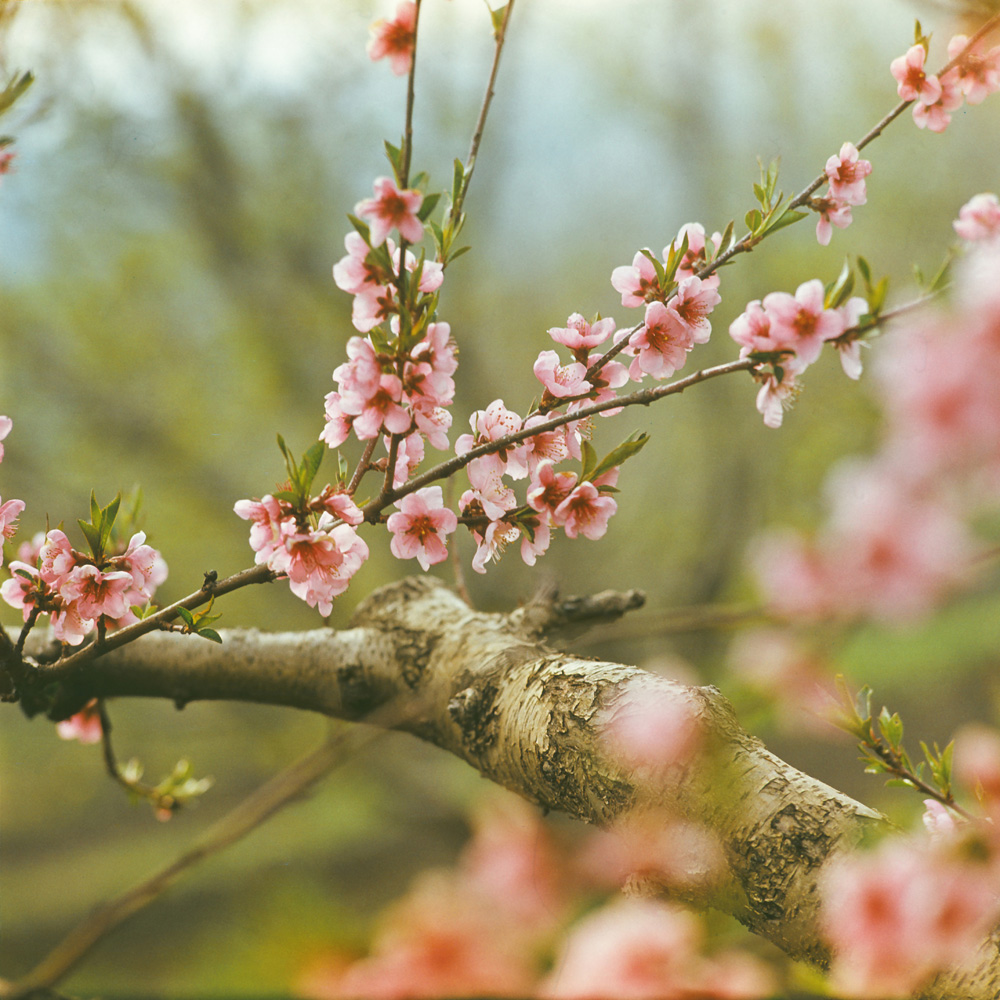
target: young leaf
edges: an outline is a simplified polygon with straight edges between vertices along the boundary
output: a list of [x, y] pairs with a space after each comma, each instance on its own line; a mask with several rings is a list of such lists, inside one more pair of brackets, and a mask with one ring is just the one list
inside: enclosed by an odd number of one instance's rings
[[426, 195], [423, 199], [421, 206], [417, 214], [421, 221], [426, 222], [429, 217], [436, 207], [440, 198], [440, 193], [435, 192]]
[[402, 173], [402, 156], [400, 147], [395, 146], [386, 140], [384, 144], [385, 153], [392, 167], [395, 179], [397, 184], [402, 184], [401, 171]]
[[587, 478], [592, 481], [598, 478], [612, 468], [619, 466], [639, 452], [649, 440], [649, 435], [641, 432], [635, 432], [623, 442], [606, 455], [596, 466]]
[[178, 616], [181, 618], [188, 627], [194, 627], [194, 618], [192, 614], [188, 609], [182, 607], [177, 609]]
[[211, 641], [221, 644], [223, 641], [218, 632], [211, 628], [202, 628], [197, 630], [196, 634]]
[[86, 539], [92, 555], [95, 560], [100, 560], [103, 556], [101, 545], [101, 539], [100, 530], [93, 525], [78, 518], [78, 523]]
[[490, 11], [494, 38], [499, 38], [503, 25], [506, 13], [507, 4]]

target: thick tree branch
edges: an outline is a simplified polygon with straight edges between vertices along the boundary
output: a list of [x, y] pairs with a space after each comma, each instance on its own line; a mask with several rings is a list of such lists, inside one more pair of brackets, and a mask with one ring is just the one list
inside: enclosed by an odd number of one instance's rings
[[[74, 677], [75, 695], [168, 697], [179, 704], [206, 698], [256, 701], [306, 709], [357, 721], [393, 701], [419, 706], [413, 713], [390, 724], [456, 754], [492, 780], [547, 809], [562, 811], [588, 822], [609, 825], [633, 809], [658, 807], [709, 828], [722, 844], [726, 868], [716, 880], [684, 890], [684, 899], [727, 911], [791, 955], [824, 965], [829, 955], [818, 928], [819, 886], [826, 862], [884, 822], [876, 812], [782, 762], [741, 729], [728, 702], [715, 687], [685, 687], [630, 666], [566, 655], [536, 640], [544, 614], [487, 615], [472, 610], [433, 578], [412, 578], [377, 591], [359, 607], [351, 630], [277, 634], [227, 632], [223, 646], [174, 633], [152, 634], [96, 660]], [[627, 769], [607, 750], [601, 730], [625, 702], [624, 685], [633, 699], [667, 691], [687, 702], [703, 730], [703, 752], [656, 775]], [[997, 944], [985, 942], [976, 971], [943, 979], [924, 995], [931, 998], [993, 999], [1000, 984]]]

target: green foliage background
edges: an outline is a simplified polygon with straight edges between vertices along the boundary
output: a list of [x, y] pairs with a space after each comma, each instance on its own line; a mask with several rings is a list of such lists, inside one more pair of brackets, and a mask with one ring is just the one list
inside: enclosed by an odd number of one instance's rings
[[[17, 170], [0, 183], [0, 410], [14, 418], [0, 489], [27, 502], [21, 536], [83, 516], [91, 488], [102, 501], [141, 483], [148, 532], [171, 566], [164, 601], [194, 590], [208, 568], [227, 575], [252, 563], [245, 524], [231, 513], [235, 500], [268, 492], [282, 473], [275, 432], [302, 452], [322, 429], [322, 400], [350, 335], [350, 300], [331, 281], [351, 209], [385, 168], [380, 144], [401, 132], [404, 83], [364, 57], [367, 25], [389, 7], [349, 0], [92, 3], [24, 4], [0, 43], [4, 70], [32, 68], [38, 81], [4, 126], [18, 135]], [[529, 369], [550, 328], [574, 311], [632, 321], [608, 279], [642, 245], [659, 251], [688, 220], [719, 230], [749, 209], [757, 158], [781, 157], [784, 190], [801, 189], [846, 139], [858, 139], [897, 99], [887, 63], [911, 43], [913, 5], [834, 0], [822, 5], [758, 0], [617, 0], [614, 4], [521, 0], [470, 200], [466, 239], [474, 249], [449, 269], [441, 306], [461, 349], [454, 440], [472, 411], [499, 396], [522, 413], [537, 389]], [[362, 945], [369, 918], [421, 868], [450, 859], [465, 833], [464, 808], [484, 790], [471, 771], [406, 738], [388, 737], [346, 765], [314, 796], [206, 866], [104, 943], [67, 989], [177, 994], [283, 991], [314, 951]], [[809, 372], [805, 393], [779, 433], [762, 427], [749, 378], [721, 380], [597, 428], [606, 447], [641, 429], [654, 440], [622, 473], [619, 514], [600, 543], [557, 541], [540, 566], [569, 593], [638, 586], [650, 601], [626, 628], [577, 640], [580, 650], [635, 663], [666, 654], [687, 658], [704, 680], [725, 685], [725, 634], [661, 635], [659, 620], [674, 606], [752, 600], [743, 551], [765, 525], [818, 523], [824, 473], [837, 458], [871, 448], [878, 435], [878, 410], [868, 386], [848, 383], [830, 357]], [[104, 779], [97, 750], [59, 742], [48, 723], [2, 712], [1, 975], [17, 976], [93, 906], [173, 856], [263, 778], [322, 737], [325, 721], [253, 706], [113, 704], [119, 753], [140, 755], [154, 777], [186, 754], [218, 783], [201, 805], [161, 827]], [[1000, 99], [963, 111], [943, 137], [916, 131], [907, 115], [871, 149], [870, 204], [823, 250], [804, 221], [724, 272], [714, 342], [692, 354], [689, 369], [736, 356], [725, 330], [749, 299], [839, 272], [844, 255], [862, 252], [906, 300], [912, 263], [931, 271], [952, 238], [950, 221], [972, 193], [996, 189]], [[993, 716], [997, 600], [980, 592], [912, 634], [869, 628], [839, 639], [843, 666], [900, 706], [914, 732], [942, 741], [961, 718]], [[472, 0], [428, 0], [418, 79], [415, 164], [443, 188], [468, 145], [491, 51], [487, 14]], [[318, 617], [278, 584], [227, 598], [221, 627], [318, 628]], [[772, 746], [811, 772], [872, 802], [878, 785], [856, 774], [850, 747], [775, 736]], [[512, 553], [483, 579], [467, 572], [474, 597], [485, 608], [507, 608], [530, 595], [539, 578]], [[372, 558], [333, 612], [337, 628], [369, 590], [416, 568], [398, 563], [371, 532]], [[957, 22], [938, 10], [924, 25], [937, 31], [938, 57]], [[474, 547], [458, 541], [466, 566]]]

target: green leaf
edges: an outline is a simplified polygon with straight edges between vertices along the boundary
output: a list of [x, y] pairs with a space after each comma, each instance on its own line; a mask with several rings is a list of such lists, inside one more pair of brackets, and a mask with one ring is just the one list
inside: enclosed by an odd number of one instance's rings
[[470, 250], [472, 246], [462, 246], [448, 255], [447, 263], [450, 263]]
[[808, 213], [792, 210], [787, 205], [778, 212], [776, 207], [776, 214], [763, 228], [763, 233], [772, 233], [791, 225], [806, 217]]
[[211, 628], [202, 628], [197, 631], [196, 634], [211, 641], [221, 644], [223, 641], [218, 632]]
[[386, 140], [384, 144], [385, 153], [392, 167], [397, 184], [401, 184], [402, 162], [402, 157], [401, 148], [394, 145]]
[[26, 71], [19, 78], [16, 74], [0, 93], [0, 115], [8, 110], [24, 93], [34, 81], [34, 76], [30, 71]]
[[650, 261], [654, 268], [659, 286], [663, 289], [667, 283], [666, 273], [663, 264], [649, 248], [642, 248], [639, 252]]
[[189, 628], [194, 626], [194, 618], [192, 614], [188, 609], [182, 607], [177, 609], [177, 614]]
[[94, 491], [92, 490], [90, 498], [90, 505], [91, 523], [94, 527], [98, 527], [100, 522], [101, 510], [97, 501]]
[[452, 204], [457, 204], [461, 196], [461, 192], [465, 181], [465, 169], [464, 165], [460, 159], [456, 158], [453, 164], [453, 179], [451, 193]]
[[879, 717], [879, 727], [883, 735], [893, 749], [899, 748], [902, 741], [904, 728], [898, 713], [894, 713], [890, 714], [887, 708], [883, 707]]
[[641, 432], [634, 432], [627, 439], [608, 453], [586, 478], [592, 482], [611, 469], [622, 464], [628, 459], [639, 453], [649, 440], [649, 435]]
[[121, 493], [119, 492], [115, 497], [101, 512], [100, 535], [100, 544], [102, 552], [106, 550], [107, 544], [121, 504]]
[[595, 466], [597, 462], [597, 458], [595, 450], [589, 441], [585, 440], [582, 443], [582, 465], [581, 480], [589, 480], [591, 471]]
[[825, 308], [832, 309], [837, 308], [847, 301], [854, 287], [854, 275], [849, 260], [845, 259], [842, 269], [837, 279], [825, 288]]
[[871, 289], [871, 269], [865, 257], [859, 255], [857, 258], [857, 267], [858, 271], [861, 275], [867, 289]]
[[93, 525], [78, 518], [78, 523], [84, 535], [90, 549], [92, 555], [95, 560], [100, 560], [103, 555], [101, 547], [101, 538], [99, 529]]
[[746, 213], [744, 221], [751, 233], [756, 235], [762, 221], [763, 217], [759, 210], [755, 209]]
[[353, 214], [348, 213], [347, 217], [349, 221], [355, 229], [362, 237], [367, 245], [371, 246], [370, 229], [368, 224]]
[[432, 213], [436, 207], [441, 197], [440, 193], [435, 192], [429, 194], [424, 197], [420, 208], [417, 214], [421, 221], [426, 222], [428, 218]]
[[734, 227], [735, 223], [732, 219], [727, 225], [722, 235], [722, 239], [720, 243], [719, 248], [715, 255], [716, 257], [727, 251], [734, 237]]
[[490, 10], [494, 38], [499, 38], [506, 15], [507, 5]]
[[325, 455], [326, 448], [323, 442], [317, 442], [308, 449], [303, 457], [302, 466], [302, 478], [304, 491], [308, 493], [311, 488], [313, 481]]

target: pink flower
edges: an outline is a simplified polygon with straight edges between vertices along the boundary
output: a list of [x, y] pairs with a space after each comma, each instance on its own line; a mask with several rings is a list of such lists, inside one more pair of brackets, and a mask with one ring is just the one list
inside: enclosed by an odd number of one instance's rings
[[[396, 462], [393, 478], [393, 487], [397, 488], [403, 485], [407, 481], [423, 459], [425, 454], [424, 441], [420, 434], [411, 434], [399, 440], [396, 455]], [[383, 442], [388, 453], [391, 449], [391, 441], [390, 437], [384, 437]], [[419, 428], [421, 425], [419, 413], [415, 413]], [[446, 415], [450, 417], [445, 411], [440, 411]]]
[[952, 223], [957, 234], [967, 242], [1000, 239], [1000, 201], [995, 193], [982, 193], [976, 195], [960, 209], [958, 219]]
[[132, 574], [124, 571], [103, 572], [91, 563], [75, 566], [58, 590], [65, 601], [74, 603], [81, 618], [97, 620], [103, 615], [116, 620], [122, 618], [129, 612], [128, 595], [135, 585]]
[[[462, 455], [479, 445], [498, 440], [521, 429], [522, 421], [518, 415], [504, 406], [502, 399], [496, 399], [483, 411], [475, 411], [470, 417], [470, 423], [475, 435], [466, 434], [459, 437], [455, 446], [456, 454]], [[493, 466], [499, 474], [506, 474], [515, 479], [524, 478], [527, 474], [526, 448], [521, 442], [478, 460]]]
[[[686, 236], [688, 243], [687, 250], [678, 266], [676, 278], [680, 282], [686, 277], [691, 277], [708, 263], [708, 243], [704, 227], [699, 223], [687, 223], [681, 227], [676, 238], [663, 252], [663, 260], [667, 259], [671, 250], [678, 250]], [[704, 287], [717, 288], [720, 281], [718, 273], [716, 272], [703, 280]], [[716, 231], [711, 238], [714, 252], [721, 246], [722, 234]]]
[[0, 596], [11, 607], [22, 610], [23, 621], [27, 621], [40, 593], [48, 591], [36, 568], [16, 560], [10, 563], [8, 569], [12, 576], [0, 586]]
[[275, 498], [269, 494], [258, 500], [240, 500], [234, 506], [234, 512], [241, 518], [252, 521], [250, 535], [250, 547], [256, 552], [255, 563], [259, 564], [269, 562], [277, 548], [281, 545], [283, 522], [289, 519], [289, 514]]
[[333, 391], [325, 395], [325, 422], [324, 429], [318, 437], [331, 448], [337, 448], [349, 438], [354, 418], [344, 413], [339, 392]]
[[12, 172], [13, 168], [12, 164], [17, 154], [12, 151], [4, 151], [0, 150], [0, 176]]
[[865, 204], [866, 200], [865, 178], [871, 173], [872, 167], [869, 161], [859, 159], [859, 152], [851, 142], [845, 142], [841, 148], [839, 154], [828, 159], [825, 169], [831, 197], [844, 205], [856, 206]]
[[97, 699], [92, 699], [80, 711], [69, 718], [57, 723], [57, 733], [62, 740], [76, 740], [83, 744], [93, 744], [101, 742], [103, 735], [103, 730], [99, 713], [97, 707]]
[[551, 516], [559, 505], [571, 494], [577, 483], [577, 475], [572, 472], [555, 472], [553, 460], [546, 459], [539, 462], [535, 468], [532, 480], [527, 493], [527, 501], [531, 508], [540, 513], [547, 513]]
[[548, 333], [552, 339], [576, 352], [587, 352], [592, 348], [604, 343], [615, 331], [615, 321], [610, 318], [599, 319], [592, 325], [587, 322], [580, 313], [575, 313], [569, 316], [566, 328], [549, 328]]
[[636, 252], [631, 266], [621, 266], [614, 269], [611, 278], [612, 286], [622, 294], [622, 305], [626, 307], [637, 307], [658, 296], [662, 295], [663, 291], [659, 286], [655, 269], [652, 263], [644, 253]]
[[897, 93], [903, 101], [918, 101], [926, 105], [934, 104], [941, 95], [941, 84], [936, 76], [926, 74], [924, 68], [927, 52], [921, 44], [915, 44], [905, 54], [893, 60], [889, 69], [898, 82]]
[[581, 533], [590, 540], [597, 540], [606, 533], [608, 521], [617, 509], [617, 503], [609, 496], [600, 494], [597, 487], [592, 482], [582, 482], [560, 503], [552, 513], [553, 523], [562, 527], [569, 538], [575, 538]]
[[[859, 379], [863, 369], [861, 358], [861, 348], [868, 345], [863, 341], [856, 338], [851, 340], [838, 339], [834, 345], [840, 357], [842, 368], [847, 377], [855, 380]], [[845, 331], [856, 327], [868, 310], [868, 302], [862, 297], [856, 296], [851, 298], [843, 305], [838, 310], [843, 320]]]
[[919, 128], [925, 128], [936, 133], [943, 132], [951, 120], [951, 112], [961, 107], [964, 99], [961, 91], [958, 70], [953, 68], [940, 77], [941, 93], [937, 101], [930, 104], [918, 103], [913, 106], [913, 119]]
[[419, 191], [408, 189], [399, 191], [391, 178], [379, 177], [374, 182], [375, 197], [358, 203], [355, 208], [355, 214], [369, 222], [372, 247], [380, 246], [394, 227], [398, 230], [402, 238], [412, 243], [420, 242], [423, 235], [423, 224], [417, 215], [424, 197]]
[[522, 535], [520, 553], [525, 565], [534, 566], [538, 556], [542, 555], [548, 549], [550, 542], [550, 528], [548, 518], [534, 518], [530, 536], [524, 524], [519, 525]]
[[132, 605], [141, 605], [150, 600], [158, 587], [167, 578], [167, 567], [159, 552], [145, 543], [145, 532], [138, 532], [133, 535], [124, 554], [116, 560], [123, 570], [130, 572], [133, 578], [133, 587], [127, 595], [127, 604]]
[[1000, 812], [1000, 734], [994, 729], [979, 725], [969, 725], [960, 730], [955, 740], [954, 755], [954, 773], [957, 780], [967, 789], [978, 797], [995, 821]]
[[[569, 454], [569, 450], [566, 439], [565, 429], [560, 427], [553, 430], [540, 433], [528, 438], [524, 442], [529, 475], [534, 475], [539, 463], [547, 459], [555, 463], [563, 461]], [[545, 422], [546, 416], [536, 415], [525, 420], [525, 429]]]
[[41, 578], [53, 588], [58, 588], [66, 579], [71, 571], [77, 564], [76, 556], [65, 533], [59, 529], [52, 529], [46, 533], [39, 551]]
[[824, 308], [824, 285], [817, 278], [799, 285], [794, 296], [783, 292], [772, 292], [763, 299], [763, 306], [770, 320], [769, 335], [780, 350], [786, 350], [794, 353], [793, 373], [799, 373], [818, 359], [825, 341], [836, 338], [844, 331], [844, 318], [834, 310]]
[[495, 521], [517, 506], [514, 491], [503, 482], [502, 472], [494, 462], [489, 461], [490, 456], [485, 456], [468, 463], [467, 474], [476, 499], [480, 505], [485, 516]]
[[924, 799], [925, 812], [922, 817], [922, 822], [932, 838], [940, 839], [951, 837], [959, 830], [954, 818], [945, 806], [933, 799]]
[[609, 717], [602, 725], [603, 738], [609, 750], [628, 767], [666, 767], [687, 762], [698, 741], [698, 728], [692, 704], [679, 688], [659, 687], [652, 689], [641, 683], [635, 682], [623, 686], [611, 709]]
[[352, 231], [345, 235], [345, 244], [348, 254], [333, 265], [333, 277], [337, 286], [348, 293], [356, 295], [366, 290], [370, 290], [386, 284], [389, 276], [367, 262], [367, 257], [371, 249], [358, 232]]
[[411, 0], [401, 0], [396, 9], [396, 13], [393, 19], [379, 19], [370, 26], [371, 37], [367, 46], [368, 54], [372, 62], [388, 56], [392, 72], [398, 76], [406, 75], [410, 70], [416, 43], [416, 4]]
[[762, 306], [760, 300], [754, 300], [748, 303], [743, 313], [732, 322], [729, 329], [730, 336], [741, 346], [740, 357], [744, 358], [753, 353], [766, 353], [778, 350], [778, 342], [770, 336], [770, 318]]
[[593, 387], [586, 379], [586, 366], [576, 361], [564, 366], [560, 366], [558, 354], [554, 351], [541, 351], [533, 366], [533, 372], [545, 387], [546, 391], [557, 398], [561, 398], [586, 394]]
[[396, 505], [400, 510], [390, 515], [386, 522], [388, 530], [394, 534], [390, 546], [393, 555], [401, 559], [416, 558], [425, 572], [432, 565], [443, 561], [447, 558], [446, 537], [457, 529], [457, 517], [454, 512], [444, 507], [442, 489], [439, 485], [420, 489], [402, 498]]
[[798, 393], [800, 388], [796, 383], [794, 374], [786, 370], [780, 380], [776, 374], [770, 373], [763, 376], [761, 386], [756, 398], [756, 408], [762, 415], [765, 426], [776, 430], [782, 425], [784, 412]]
[[812, 208], [819, 213], [816, 230], [817, 241], [823, 246], [829, 245], [832, 235], [832, 226], [843, 229], [853, 222], [851, 206], [831, 196], [812, 199]]
[[491, 520], [484, 533], [473, 531], [473, 536], [477, 543], [477, 551], [471, 564], [474, 571], [481, 574], [486, 573], [486, 563], [490, 561], [498, 562], [507, 546], [517, 539], [520, 533], [519, 526], [500, 520]]
[[2, 549], [3, 542], [13, 537], [17, 530], [17, 519], [25, 508], [25, 502], [15, 499], [0, 503], [0, 565], [2, 565], [3, 554]]
[[667, 308], [674, 312], [682, 322], [692, 330], [694, 343], [704, 343], [708, 341], [711, 331], [711, 325], [707, 318], [717, 304], [721, 301], [721, 297], [713, 286], [707, 284], [697, 277], [690, 277], [680, 281], [676, 294], [667, 302]]
[[0, 416], [0, 461], [2, 461], [4, 454], [4, 447], [2, 443], [10, 432], [13, 426], [13, 422], [8, 416]]
[[646, 307], [644, 327], [632, 339], [626, 351], [637, 354], [629, 373], [635, 381], [640, 380], [643, 372], [659, 379], [668, 377], [685, 364], [687, 353], [695, 344], [695, 335], [693, 329], [679, 317], [677, 313], [659, 301], [652, 301]]
[[363, 397], [359, 394], [342, 395], [341, 406], [345, 413], [354, 417], [352, 428], [360, 440], [366, 440], [377, 437], [384, 427], [390, 433], [398, 434], [407, 433], [411, 428], [411, 416], [401, 404], [402, 398], [402, 383], [396, 375], [385, 374], [380, 377], [378, 387], [370, 396]]
[[572, 998], [576, 1000], [675, 1000], [692, 995], [692, 981], [701, 942], [701, 927], [692, 915], [673, 905], [645, 899], [629, 899], [614, 903], [590, 914], [577, 923], [564, 942], [552, 973], [541, 985], [540, 995], [547, 998]]
[[833, 988], [856, 997], [884, 998], [908, 996], [936, 971], [962, 962], [972, 954], [997, 911], [996, 889], [985, 877], [984, 866], [959, 860], [942, 851], [900, 839], [887, 841], [872, 853], [845, 857], [830, 868], [824, 891], [824, 919], [826, 935], [834, 949]]
[[[989, 94], [1000, 91], [1000, 46], [994, 47], [984, 54], [981, 49], [981, 42], [977, 42], [970, 51], [962, 55], [956, 68], [959, 76], [959, 87], [969, 104], [976, 105], [982, 102]], [[950, 60], [957, 58], [968, 43], [968, 36], [958, 35], [951, 39], [948, 46], [948, 55]]]
[[282, 547], [276, 550], [269, 563], [272, 569], [288, 576], [291, 591], [312, 607], [316, 607], [324, 618], [332, 612], [332, 600], [346, 590], [352, 577], [369, 556], [368, 546], [357, 535], [354, 527], [346, 523], [331, 528], [334, 519], [327, 514], [323, 514], [318, 530], [283, 532]]

